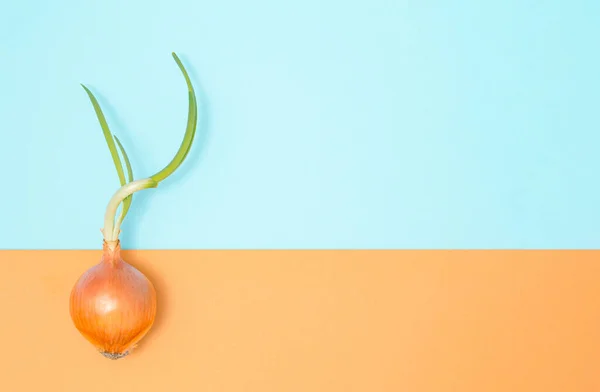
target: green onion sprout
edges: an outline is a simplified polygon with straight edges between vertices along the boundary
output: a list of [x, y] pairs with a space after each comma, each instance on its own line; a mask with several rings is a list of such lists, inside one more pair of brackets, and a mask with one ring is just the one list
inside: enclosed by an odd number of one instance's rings
[[[100, 125], [117, 173], [121, 187], [117, 190], [108, 203], [104, 218], [104, 226], [102, 231], [105, 242], [111, 247], [117, 246], [121, 225], [131, 206], [133, 194], [144, 189], [155, 188], [178, 168], [186, 158], [191, 148], [195, 135], [197, 123], [197, 103], [194, 89], [187, 71], [177, 55], [172, 53], [173, 57], [184, 77], [188, 91], [188, 115], [186, 131], [180, 146], [174, 157], [164, 168], [148, 178], [134, 180], [131, 164], [124, 147], [116, 135], [112, 134], [102, 110], [96, 98], [89, 88], [82, 84], [91, 102]], [[116, 217], [119, 207], [121, 207], [120, 214]], [[124, 170], [123, 161], [125, 166]]]

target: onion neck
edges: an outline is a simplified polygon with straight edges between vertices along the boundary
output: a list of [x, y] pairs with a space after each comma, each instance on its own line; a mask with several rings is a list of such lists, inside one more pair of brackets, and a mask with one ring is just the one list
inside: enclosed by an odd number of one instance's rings
[[103, 251], [102, 262], [107, 263], [113, 266], [121, 262], [122, 262], [121, 256], [120, 251], [121, 253], [120, 240], [112, 241], [108, 241], [104, 240], [103, 243]]

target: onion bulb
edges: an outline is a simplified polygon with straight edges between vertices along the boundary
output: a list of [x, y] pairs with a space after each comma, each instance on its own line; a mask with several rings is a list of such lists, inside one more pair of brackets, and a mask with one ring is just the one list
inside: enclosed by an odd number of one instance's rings
[[[157, 293], [151, 281], [141, 272], [121, 258], [120, 227], [130, 207], [133, 193], [146, 189], [155, 188], [175, 171], [186, 158], [194, 139], [197, 121], [197, 107], [195, 94], [188, 74], [177, 55], [173, 53], [174, 58], [184, 76], [188, 89], [188, 97], [189, 101], [187, 126], [183, 141], [175, 156], [168, 165], [154, 175], [140, 180], [133, 180], [133, 173], [129, 159], [122, 144], [116, 136], [111, 133], [101, 108], [92, 92], [87, 87], [83, 86], [94, 108], [112, 157], [121, 185], [109, 201], [104, 217], [103, 240], [103, 252], [100, 262], [83, 273], [73, 287], [70, 297], [70, 316], [77, 330], [104, 356], [111, 359], [117, 359], [127, 356], [152, 327], [157, 313]], [[123, 159], [127, 173], [127, 179], [119, 153]], [[116, 216], [120, 206], [120, 214]]]
[[70, 300], [70, 311], [73, 322], [82, 335], [90, 342], [107, 358], [116, 359], [126, 356], [145, 335], [153, 325], [156, 314], [156, 292], [152, 283], [139, 270], [122, 260], [118, 243], [113, 250], [105, 241], [102, 258], [100, 263], [86, 271], [79, 279], [73, 288]]

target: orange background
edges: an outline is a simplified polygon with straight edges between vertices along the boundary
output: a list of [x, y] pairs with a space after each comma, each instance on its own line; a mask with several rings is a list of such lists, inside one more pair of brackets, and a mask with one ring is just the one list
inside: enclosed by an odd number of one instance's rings
[[102, 357], [72, 326], [68, 311], [69, 291], [81, 273], [100, 260], [100, 251], [2, 251], [0, 257], [3, 268], [0, 278], [1, 338], [4, 352], [0, 359], [0, 391], [178, 391], [266, 392], [319, 391], [462, 391], [599, 391], [600, 381], [600, 252], [588, 251], [123, 251], [123, 258], [144, 272], [155, 284], [159, 298], [159, 314], [155, 326], [133, 354], [115, 362]]

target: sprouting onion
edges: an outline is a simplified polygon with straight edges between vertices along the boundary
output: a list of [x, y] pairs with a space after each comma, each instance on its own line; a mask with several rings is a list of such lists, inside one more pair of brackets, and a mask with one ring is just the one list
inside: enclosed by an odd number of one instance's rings
[[93, 106], [117, 172], [121, 187], [114, 193], [107, 206], [104, 218], [103, 237], [103, 254], [100, 263], [87, 270], [78, 280], [72, 290], [70, 300], [70, 315], [77, 329], [89, 341], [106, 357], [116, 359], [127, 356], [153, 325], [156, 313], [156, 293], [153, 285], [141, 272], [121, 259], [119, 237], [121, 230], [121, 225], [131, 206], [133, 194], [144, 189], [155, 188], [178, 168], [187, 157], [194, 139], [197, 123], [197, 104], [194, 90], [189, 75], [177, 55], [173, 53], [174, 58], [184, 77], [187, 85], [189, 102], [187, 126], [182, 143], [172, 160], [161, 170], [147, 178], [134, 180], [133, 172], [129, 158], [120, 140], [112, 134], [99, 103], [89, 88], [82, 84]]

